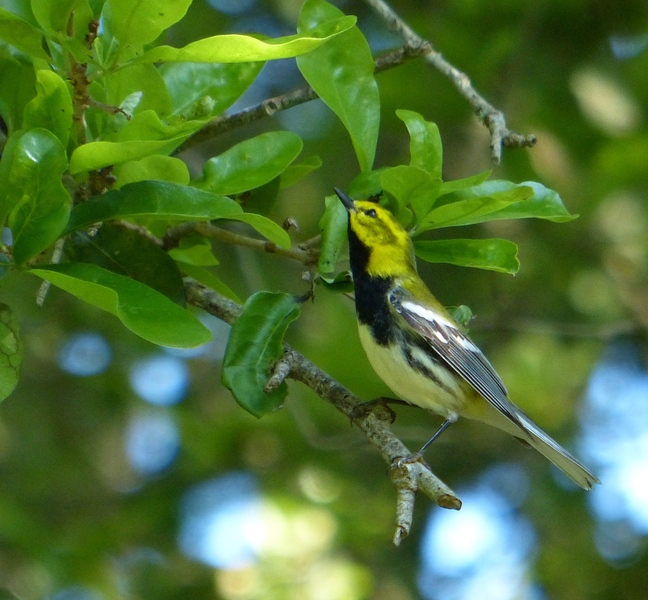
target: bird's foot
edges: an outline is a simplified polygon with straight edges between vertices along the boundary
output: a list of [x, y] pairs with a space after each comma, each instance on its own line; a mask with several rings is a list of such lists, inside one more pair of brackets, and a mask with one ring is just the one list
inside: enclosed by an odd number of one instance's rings
[[379, 397], [379, 398], [359, 404], [354, 408], [350, 418], [352, 422], [365, 417], [369, 412], [374, 412], [378, 418], [391, 424], [396, 420], [396, 414], [389, 406], [389, 404], [408, 404], [401, 400], [385, 397]]

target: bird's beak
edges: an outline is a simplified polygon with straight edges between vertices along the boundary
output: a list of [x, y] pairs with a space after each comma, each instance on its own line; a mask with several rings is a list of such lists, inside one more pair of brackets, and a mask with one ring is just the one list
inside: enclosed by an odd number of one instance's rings
[[354, 201], [346, 194], [338, 188], [333, 188], [338, 197], [341, 201], [345, 208], [350, 212], [357, 212]]

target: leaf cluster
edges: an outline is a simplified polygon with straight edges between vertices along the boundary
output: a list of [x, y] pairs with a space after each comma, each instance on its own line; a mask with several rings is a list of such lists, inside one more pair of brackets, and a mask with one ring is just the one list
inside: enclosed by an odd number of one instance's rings
[[[298, 68], [313, 90], [338, 117], [352, 141], [360, 172], [348, 190], [356, 197], [379, 197], [410, 230], [420, 259], [512, 273], [518, 269], [515, 243], [501, 239], [418, 239], [431, 230], [512, 218], [572, 219], [556, 193], [537, 183], [488, 180], [490, 171], [456, 181], [443, 181], [443, 152], [438, 127], [414, 111], [398, 110], [410, 138], [410, 164], [373, 168], [380, 125], [380, 99], [371, 50], [355, 19], [323, 0], [305, 1], [295, 34], [279, 38], [237, 34], [212, 36], [178, 48], [163, 44], [165, 32], [185, 15], [191, 0], [133, 3], [126, 0], [32, 0], [19, 10], [0, 8], [0, 70], [14, 85], [0, 89], [0, 113], [8, 134], [0, 166], [0, 218], [10, 234], [2, 248], [3, 259], [11, 269], [37, 277], [118, 318], [127, 329], [152, 343], [187, 348], [205, 343], [212, 335], [186, 304], [183, 279], [186, 275], [233, 298], [237, 297], [212, 269], [220, 263], [210, 243], [229, 223], [238, 222], [253, 231], [259, 247], [317, 265], [311, 280], [338, 289], [349, 289], [348, 273], [336, 273], [346, 235], [346, 216], [337, 199], [326, 198], [321, 222], [322, 238], [319, 248], [297, 251], [286, 229], [267, 216], [280, 189], [301, 179], [322, 163], [316, 156], [297, 162], [304, 145], [296, 133], [271, 130], [245, 140], [206, 160], [200, 175], [192, 179], [184, 162], [175, 155], [179, 148], [234, 104], [252, 84], [267, 61], [296, 57]], [[289, 295], [262, 292], [250, 298], [232, 332], [225, 361], [224, 382], [244, 408], [258, 416], [278, 408], [286, 394], [285, 384], [269, 392], [264, 388], [274, 364], [281, 358], [285, 329], [299, 314], [298, 303]], [[3, 307], [3, 322], [10, 333], [1, 368], [3, 397], [16, 385], [20, 351], [17, 328], [8, 307]], [[251, 190], [268, 189], [260, 205], [245, 202]]]

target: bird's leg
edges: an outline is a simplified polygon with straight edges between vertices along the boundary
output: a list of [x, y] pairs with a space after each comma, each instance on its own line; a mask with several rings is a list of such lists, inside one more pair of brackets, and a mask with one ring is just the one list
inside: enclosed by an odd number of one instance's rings
[[452, 420], [446, 420], [427, 442], [423, 445], [419, 451], [402, 458], [397, 461], [398, 466], [406, 465], [407, 464], [411, 464], [421, 459], [425, 451], [454, 421]]
[[388, 419], [390, 424], [394, 422], [396, 418], [394, 411], [387, 405], [392, 404], [398, 404], [412, 406], [403, 400], [386, 397], [383, 396], [360, 404], [355, 407], [351, 416], [351, 421], [354, 421], [365, 416], [369, 412], [373, 411], [377, 407], [379, 407], [385, 411], [388, 415]]

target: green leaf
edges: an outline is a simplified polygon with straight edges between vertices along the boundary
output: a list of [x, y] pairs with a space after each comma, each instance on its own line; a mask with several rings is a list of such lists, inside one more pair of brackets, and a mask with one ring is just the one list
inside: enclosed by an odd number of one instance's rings
[[258, 292], [249, 298], [243, 308], [242, 314], [233, 324], [223, 363], [222, 383], [230, 390], [241, 407], [257, 417], [273, 412], [281, 406], [287, 394], [287, 386], [284, 381], [277, 389], [269, 393], [264, 391], [273, 367], [283, 356], [283, 339], [289, 324], [299, 316], [299, 305], [294, 296], [282, 293]]
[[319, 274], [319, 279], [326, 289], [336, 293], [352, 293], [354, 290], [354, 286], [351, 274], [348, 270], [346, 271], [342, 271], [337, 273], [332, 277]]
[[211, 339], [211, 333], [195, 316], [160, 293], [141, 283], [91, 264], [79, 263], [67, 263], [31, 269], [29, 272], [36, 275], [86, 302], [118, 317], [124, 326], [140, 337], [156, 344], [174, 347], [193, 347], [205, 343]]
[[32, 57], [49, 61], [49, 57], [43, 48], [43, 36], [37, 29], [19, 17], [3, 8], [0, 8], [0, 38], [21, 51]]
[[20, 63], [12, 57], [8, 48], [0, 45], [0, 81], [11, 82], [11, 85], [0, 85], [0, 114], [6, 123], [9, 133], [13, 133], [21, 128], [25, 106], [34, 96], [35, 80], [35, 74], [32, 66]]
[[[101, 96], [94, 98], [112, 106], [123, 107], [124, 100], [133, 94], [139, 92], [141, 96], [133, 113], [137, 113], [149, 110], [155, 111], [158, 115], [165, 116], [171, 112], [172, 103], [163, 78], [157, 68], [150, 64], [139, 64], [137, 65], [130, 65], [115, 71], [106, 72], [102, 80], [104, 90]], [[116, 115], [116, 118], [123, 119], [123, 115]]]
[[[303, 75], [319, 96], [340, 119], [349, 133], [361, 170], [366, 171], [370, 170], [374, 160], [380, 122], [380, 101], [378, 89], [374, 76], [374, 63], [368, 43], [358, 28], [354, 27], [321, 47], [296, 59], [298, 66]], [[341, 11], [323, 0], [306, 0], [299, 17], [299, 30], [303, 31], [309, 28], [336, 18], [346, 18]]]
[[132, 47], [138, 49], [155, 40], [166, 30], [184, 17], [192, 0], [149, 0], [145, 1], [121, 0], [108, 0], [105, 9], [105, 15], [113, 34], [119, 41], [122, 47], [127, 50]]
[[168, 154], [180, 145], [188, 137], [186, 135], [170, 140], [109, 142], [105, 141], [91, 142], [77, 147], [72, 154], [70, 161], [70, 174], [76, 174], [94, 170], [128, 161], [138, 160], [156, 154]]
[[326, 274], [334, 272], [338, 261], [340, 253], [347, 239], [348, 215], [346, 210], [337, 197], [338, 196], [327, 196], [325, 199], [325, 210], [319, 225], [322, 232], [322, 240], [320, 251], [318, 266], [318, 272], [321, 274]]
[[63, 147], [67, 146], [72, 124], [73, 108], [71, 94], [68, 85], [57, 73], [47, 70], [39, 70], [36, 75], [37, 79], [36, 85], [37, 95], [25, 107], [23, 127], [28, 130], [41, 127], [50, 131], [60, 140]]
[[211, 158], [205, 165], [202, 177], [193, 183], [196, 187], [225, 195], [236, 194], [256, 188], [272, 180], [283, 172], [286, 168], [300, 153], [303, 145], [301, 139], [296, 134], [286, 131], [275, 131], [264, 133], [239, 143], [218, 156]]
[[425, 121], [421, 115], [413, 111], [405, 110], [397, 110], [396, 114], [405, 124], [409, 132], [410, 138], [410, 164], [426, 171], [435, 179], [441, 179], [443, 155], [441, 139], [437, 125], [433, 122]]
[[228, 298], [240, 304], [242, 300], [218, 277], [210, 270], [204, 267], [181, 262], [178, 266], [183, 273]]
[[251, 213], [240, 213], [224, 217], [227, 219], [243, 222], [248, 224], [271, 242], [280, 247], [286, 249], [291, 248], [291, 241], [287, 232], [275, 222], [262, 215]]
[[185, 185], [189, 183], [190, 175], [186, 164], [178, 158], [160, 155], [152, 155], [139, 160], [122, 163], [115, 166], [113, 173], [116, 178], [116, 182], [114, 188], [118, 189], [130, 183], [149, 180], [167, 181]]
[[428, 172], [417, 166], [400, 165], [383, 171], [380, 178], [383, 190], [391, 194], [398, 202], [400, 207], [411, 205], [417, 220], [421, 220], [429, 212], [437, 197], [441, 184], [441, 180], [433, 178]]
[[141, 159], [154, 154], [169, 154], [205, 123], [204, 121], [179, 122], [173, 125], [168, 125], [162, 122], [154, 110], [146, 110], [135, 115], [132, 119], [128, 120], [121, 114], [120, 118], [124, 124], [111, 135], [114, 141], [99, 141], [87, 143], [76, 148], [72, 154], [70, 161], [70, 172], [74, 174], [97, 169], [127, 161]]
[[181, 238], [177, 247], [169, 250], [168, 254], [176, 261], [187, 264], [197, 266], [213, 266], [218, 265], [218, 261], [214, 255], [210, 241], [199, 235], [192, 235]]
[[427, 262], [436, 263], [446, 263], [460, 266], [477, 268], [512, 274], [516, 273], [519, 269], [519, 262], [517, 258], [517, 245], [507, 240], [494, 238], [481, 240], [463, 239], [458, 239], [423, 241], [414, 241], [416, 255]]
[[227, 219], [242, 213], [241, 207], [231, 199], [187, 186], [167, 182], [151, 181], [144, 181], [126, 185], [119, 190], [111, 190], [100, 196], [78, 205], [72, 210], [66, 232], [116, 218], [143, 217], [157, 217], [183, 221], [198, 220]]
[[499, 219], [528, 218], [539, 218], [548, 220], [554, 222], [567, 222], [576, 219], [578, 215], [570, 214], [564, 205], [558, 193], [553, 190], [547, 188], [538, 182], [528, 181], [518, 185], [533, 189], [533, 194], [528, 200], [511, 205], [495, 213], [490, 220]]
[[302, 179], [315, 170], [319, 169], [322, 165], [322, 161], [319, 156], [314, 155], [305, 159], [297, 164], [291, 165], [284, 170], [281, 176], [281, 180], [280, 185], [281, 189], [287, 188]]
[[67, 166], [65, 150], [58, 139], [50, 132], [44, 129], [34, 129], [17, 137], [2, 160], [3, 164], [0, 170], [0, 223], [8, 213], [7, 225], [11, 228], [13, 237], [13, 260], [20, 265], [47, 248], [62, 234], [70, 212], [70, 196], [61, 183], [61, 178]]
[[22, 361], [22, 346], [19, 335], [18, 323], [9, 306], [0, 302], [0, 401], [4, 400], [14, 389], [18, 383], [20, 366]]
[[[513, 204], [519, 203], [527, 200], [533, 196], [533, 190], [530, 186], [517, 185], [504, 181], [489, 181], [484, 184], [464, 190], [439, 198], [437, 206], [417, 225], [415, 235], [434, 228], [474, 224], [505, 217], [498, 217], [493, 215]], [[452, 202], [441, 203], [452, 197]]]
[[93, 236], [83, 232], [76, 232], [71, 235], [65, 251], [72, 262], [91, 263], [121, 275], [125, 275], [158, 291], [181, 306], [185, 306], [186, 302], [184, 286], [180, 272], [175, 262], [165, 251], [152, 241], [131, 229], [105, 222]]
[[452, 192], [476, 186], [486, 181], [493, 171], [488, 170], [478, 174], [464, 178], [442, 182], [439, 192], [439, 196], [451, 193]]
[[245, 35], [233, 34], [215, 36], [196, 41], [182, 48], [175, 48], [168, 46], [159, 46], [148, 51], [135, 60], [140, 63], [173, 62], [209, 62], [224, 63], [274, 60], [294, 57], [311, 51], [323, 44], [333, 37], [353, 27], [356, 21], [356, 17], [347, 16], [322, 24], [315, 28], [290, 36], [264, 40]]
[[66, 28], [71, 12], [79, 2], [79, 0], [31, 0], [31, 8], [35, 18], [38, 23], [45, 31], [54, 32], [64, 32]]
[[168, 63], [161, 66], [159, 71], [166, 84], [171, 100], [171, 114], [190, 119], [201, 119], [221, 114], [237, 100], [256, 78], [263, 66], [263, 62], [235, 63], [188, 63]]

